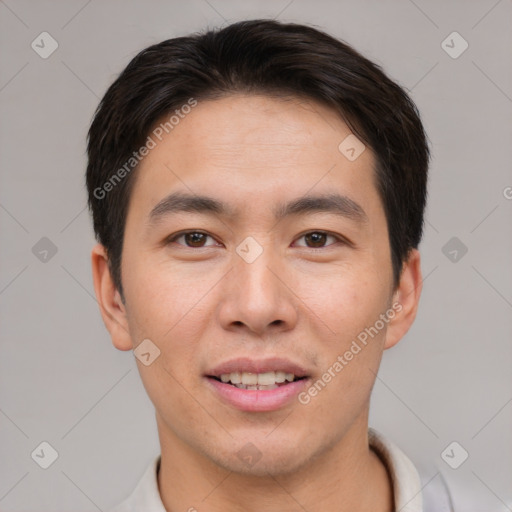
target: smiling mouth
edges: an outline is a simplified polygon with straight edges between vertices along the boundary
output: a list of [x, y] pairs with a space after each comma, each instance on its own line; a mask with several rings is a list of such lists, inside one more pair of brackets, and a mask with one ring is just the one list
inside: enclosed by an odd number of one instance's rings
[[240, 389], [251, 390], [272, 390], [306, 378], [297, 376], [292, 373], [288, 373], [283, 371], [271, 371], [263, 373], [235, 372], [222, 374], [218, 376], [209, 375], [208, 377], [223, 383]]

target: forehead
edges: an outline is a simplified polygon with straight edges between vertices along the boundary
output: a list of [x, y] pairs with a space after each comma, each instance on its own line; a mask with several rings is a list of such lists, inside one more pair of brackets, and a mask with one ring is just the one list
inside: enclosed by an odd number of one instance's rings
[[[239, 156], [262, 164], [277, 168], [281, 164], [300, 159], [305, 156], [311, 158], [314, 154], [329, 148], [337, 152], [339, 142], [352, 132], [336, 112], [312, 100], [295, 97], [272, 97], [261, 95], [236, 94], [214, 100], [202, 101], [187, 115], [182, 118], [172, 129], [164, 143], [189, 149], [200, 148], [202, 153], [193, 152], [185, 156], [190, 160], [207, 155], [213, 159], [211, 163], [215, 165], [219, 159], [224, 160], [233, 159]], [[288, 158], [286, 162], [279, 162], [273, 158], [287, 153]]]
[[265, 96], [239, 94], [218, 99], [201, 102], [164, 133], [159, 140], [152, 135], [156, 143], [137, 170], [132, 200], [144, 209], [146, 217], [169, 194], [177, 191], [204, 196], [215, 197], [238, 212], [245, 211], [257, 212], [258, 208], [267, 209], [269, 202], [282, 205], [284, 200], [305, 196], [310, 192], [316, 195], [323, 195], [335, 192], [343, 195], [371, 210], [372, 202], [379, 201], [374, 183], [374, 156], [368, 147], [352, 162], [340, 149], [340, 144], [351, 135], [351, 130], [336, 112], [316, 102], [299, 98], [276, 98]]

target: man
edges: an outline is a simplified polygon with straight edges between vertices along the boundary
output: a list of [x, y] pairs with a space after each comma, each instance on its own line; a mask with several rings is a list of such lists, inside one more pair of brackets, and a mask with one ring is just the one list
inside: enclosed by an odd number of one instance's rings
[[397, 344], [415, 320], [422, 284], [418, 247], [422, 234], [429, 151], [418, 112], [406, 93], [378, 68], [347, 45], [315, 29], [301, 25], [257, 20], [236, 23], [223, 29], [165, 41], [140, 52], [105, 93], [89, 131], [87, 186], [98, 243], [91, 252], [94, 286], [105, 324], [118, 350], [134, 350], [142, 381], [155, 407], [161, 450], [130, 497], [114, 511], [329, 511], [372, 512], [451, 510], [439, 478], [425, 489], [434, 494], [435, 503], [428, 501], [416, 468], [396, 446], [368, 426], [369, 401], [383, 351]]

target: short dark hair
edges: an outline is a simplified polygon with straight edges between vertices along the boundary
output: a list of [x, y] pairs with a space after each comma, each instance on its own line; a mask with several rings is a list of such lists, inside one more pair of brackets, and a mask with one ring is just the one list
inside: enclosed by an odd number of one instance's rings
[[86, 179], [96, 238], [106, 249], [113, 281], [124, 300], [121, 278], [121, 258], [127, 212], [139, 156], [136, 152], [144, 143], [155, 123], [191, 101], [213, 99], [240, 93], [266, 94], [272, 96], [309, 98], [335, 110], [360, 140], [372, 150], [376, 158], [376, 186], [384, 208], [389, 234], [394, 286], [398, 285], [403, 264], [412, 249], [418, 247], [423, 231], [423, 218], [427, 195], [427, 175], [430, 155], [427, 140], [417, 108], [406, 92], [376, 65], [345, 43], [317, 29], [300, 24], [259, 19], [238, 22], [223, 28], [166, 40], [145, 49], [136, 55], [109, 88], [98, 106], [88, 133], [88, 161]]

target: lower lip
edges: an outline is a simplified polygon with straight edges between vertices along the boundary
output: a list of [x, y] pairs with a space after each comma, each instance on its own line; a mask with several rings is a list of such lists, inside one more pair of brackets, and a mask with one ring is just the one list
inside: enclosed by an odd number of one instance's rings
[[290, 403], [305, 387], [308, 379], [306, 378], [289, 383], [270, 390], [247, 390], [238, 388], [230, 384], [227, 384], [210, 377], [206, 377], [206, 379], [215, 392], [225, 401], [239, 410], [253, 412], [260, 412], [273, 411], [281, 408]]

